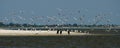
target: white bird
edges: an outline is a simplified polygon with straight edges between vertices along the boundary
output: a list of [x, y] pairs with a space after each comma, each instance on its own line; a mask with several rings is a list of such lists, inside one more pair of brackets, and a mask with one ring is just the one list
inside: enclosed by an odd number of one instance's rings
[[26, 19], [18, 15], [18, 18], [22, 20], [26, 20]]
[[57, 10], [61, 12], [63, 10], [60, 8], [56, 8]]

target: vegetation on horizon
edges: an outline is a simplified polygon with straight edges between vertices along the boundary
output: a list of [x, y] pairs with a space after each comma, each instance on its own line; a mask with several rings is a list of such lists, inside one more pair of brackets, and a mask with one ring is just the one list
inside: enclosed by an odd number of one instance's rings
[[47, 27], [45, 26], [50, 27], [103, 27], [108, 26], [115, 27], [120, 25], [111, 24], [103, 25], [79, 25], [75, 23], [73, 24], [64, 24], [60, 25], [56, 24], [50, 25], [40, 25], [32, 24], [34, 25], [30, 24], [17, 24], [13, 23], [5, 24], [2, 22], [0, 22], [0, 27]]

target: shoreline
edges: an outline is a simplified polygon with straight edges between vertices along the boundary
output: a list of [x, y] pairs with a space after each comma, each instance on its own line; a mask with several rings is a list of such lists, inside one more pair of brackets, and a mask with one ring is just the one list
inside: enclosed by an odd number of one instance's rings
[[120, 34], [95, 34], [85, 33], [71, 32], [69, 35], [68, 32], [64, 31], [63, 30], [62, 34], [57, 34], [56, 35], [57, 31], [53, 31], [41, 30], [43, 31], [39, 30], [34, 31], [32, 30], [8, 30], [0, 29], [0, 36], [105, 36], [118, 35], [119, 37]]
[[41, 30], [32, 31], [30, 30], [6, 30], [0, 29], [0, 36], [72, 36], [83, 35], [91, 35], [87, 33], [83, 33], [71, 32], [70, 35], [67, 33], [69, 32], [63, 31], [62, 34], [57, 34], [56, 35], [57, 31], [53, 31]]

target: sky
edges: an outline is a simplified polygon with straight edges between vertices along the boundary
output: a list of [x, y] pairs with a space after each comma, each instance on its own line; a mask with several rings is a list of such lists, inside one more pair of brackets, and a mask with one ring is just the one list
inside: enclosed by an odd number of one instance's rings
[[31, 24], [37, 24], [41, 25], [42, 24], [75, 24], [73, 23], [80, 24], [115, 24], [120, 25], [120, 20], [119, 22], [120, 18], [120, 0], [0, 0], [0, 21], [6, 23], [17, 23], [24, 24], [24, 23]]

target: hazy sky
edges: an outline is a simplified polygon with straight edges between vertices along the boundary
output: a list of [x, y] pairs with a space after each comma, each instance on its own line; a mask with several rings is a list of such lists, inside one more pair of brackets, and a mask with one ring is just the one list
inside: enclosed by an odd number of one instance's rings
[[70, 24], [68, 23], [72, 24], [74, 23], [81, 24], [93, 24], [97, 22], [97, 24], [119, 24], [120, 26], [120, 0], [0, 0], [0, 21], [2, 21], [6, 23], [12, 22], [15, 23], [21, 23], [38, 24]]

